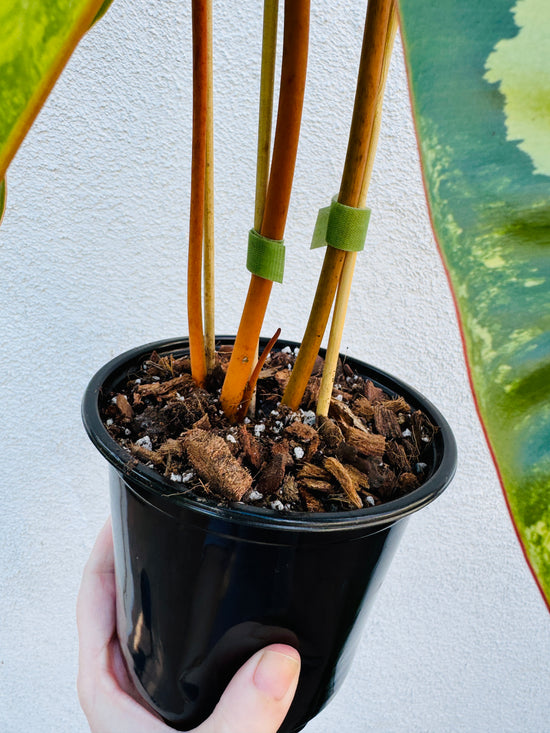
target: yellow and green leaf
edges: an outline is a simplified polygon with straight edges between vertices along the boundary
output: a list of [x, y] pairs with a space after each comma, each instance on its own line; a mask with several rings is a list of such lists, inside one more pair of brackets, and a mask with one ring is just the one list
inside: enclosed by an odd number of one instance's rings
[[471, 379], [480, 414], [521, 544], [546, 601], [550, 604], [550, 38], [550, 3], [546, 0], [399, 0], [402, 28], [415, 119], [428, 200], [435, 233], [450, 278], [458, 310]]
[[4, 0], [0, 5], [0, 109], [0, 181], [4, 178], [8, 166], [74, 49], [87, 29], [108, 8], [108, 3], [101, 0]]

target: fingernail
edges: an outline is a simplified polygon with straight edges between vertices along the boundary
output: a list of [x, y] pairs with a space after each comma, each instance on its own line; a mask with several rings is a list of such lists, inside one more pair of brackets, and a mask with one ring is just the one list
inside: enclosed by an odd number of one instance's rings
[[259, 661], [253, 676], [254, 684], [260, 691], [278, 701], [283, 699], [291, 686], [295, 681], [300, 669], [298, 654], [294, 656], [269, 649], [264, 651]]

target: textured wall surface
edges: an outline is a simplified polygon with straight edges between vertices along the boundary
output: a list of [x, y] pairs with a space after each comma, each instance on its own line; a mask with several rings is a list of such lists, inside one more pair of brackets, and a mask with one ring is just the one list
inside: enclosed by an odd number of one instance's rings
[[[75, 693], [77, 649], [74, 606], [82, 568], [108, 511], [106, 466], [90, 445], [80, 424], [80, 397], [94, 370], [119, 352], [154, 339], [186, 334], [185, 259], [190, 169], [190, 21], [188, 3], [117, 0], [108, 15], [78, 49], [10, 169], [8, 209], [0, 234], [0, 323], [1, 467], [2, 527], [0, 533], [0, 727], [1, 733], [83, 733], [88, 729]], [[450, 489], [435, 503], [412, 519], [359, 644], [352, 672], [338, 696], [307, 729], [308, 733], [347, 731], [509, 733], [547, 730], [550, 711], [548, 668], [550, 629], [547, 612], [521, 556], [470, 397], [451, 296], [431, 233], [425, 205], [399, 42], [388, 82], [385, 119], [370, 195], [372, 214], [368, 248], [360, 258], [342, 350], [369, 361], [411, 383], [438, 405], [455, 430], [460, 452], [459, 471]], [[338, 189], [347, 138], [364, 15], [364, 4], [345, 0], [319, 0], [313, 4], [311, 57], [301, 143], [286, 238], [288, 256], [285, 286], [275, 286], [263, 332], [271, 335], [279, 325], [288, 339], [301, 339], [323, 254], [306, 249], [317, 212]], [[252, 223], [261, 2], [215, 2], [217, 303], [217, 332], [235, 332], [249, 278], [244, 266], [246, 234]]]

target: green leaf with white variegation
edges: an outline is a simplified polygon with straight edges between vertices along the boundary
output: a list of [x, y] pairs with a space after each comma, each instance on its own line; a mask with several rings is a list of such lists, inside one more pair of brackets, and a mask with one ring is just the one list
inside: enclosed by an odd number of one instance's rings
[[399, 0], [403, 36], [416, 126], [427, 193], [434, 228], [456, 300], [470, 374], [478, 409], [500, 476], [511, 515], [527, 559], [545, 597], [550, 603], [550, 31], [550, 3], [546, 0], [459, 0]]
[[4, 0], [0, 5], [0, 133], [0, 179], [4, 179], [5, 171], [74, 49], [97, 15], [106, 9], [101, 0]]

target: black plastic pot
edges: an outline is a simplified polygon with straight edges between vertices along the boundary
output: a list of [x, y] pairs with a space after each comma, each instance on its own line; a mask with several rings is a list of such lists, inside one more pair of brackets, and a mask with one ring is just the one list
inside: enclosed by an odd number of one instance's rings
[[[233, 674], [252, 654], [271, 643], [289, 643], [297, 648], [303, 661], [297, 695], [279, 733], [298, 732], [323, 708], [344, 680], [368, 612], [410, 514], [432, 501], [450, 483], [456, 467], [456, 446], [451, 430], [438, 410], [414, 390], [390, 376], [354, 359], [347, 360], [357, 371], [391, 392], [400, 394], [414, 407], [422, 409], [439, 429], [432, 448], [430, 477], [420, 488], [393, 502], [363, 510], [326, 514], [296, 513], [287, 515], [238, 503], [228, 508], [187, 498], [174, 492], [174, 484], [142, 465], [135, 467], [129, 456], [110, 436], [101, 421], [98, 406], [101, 395], [113, 391], [155, 349], [160, 355], [187, 351], [187, 340], [171, 340], [145, 345], [121, 355], [102, 368], [90, 382], [83, 400], [83, 420], [90, 438], [111, 465], [111, 495], [117, 588], [118, 634], [130, 675], [143, 698], [173, 727], [184, 731], [199, 724], [210, 714]], [[232, 343], [234, 338], [220, 337], [219, 343]]]

